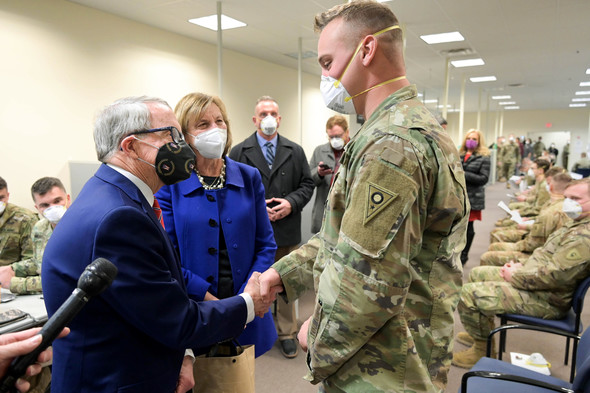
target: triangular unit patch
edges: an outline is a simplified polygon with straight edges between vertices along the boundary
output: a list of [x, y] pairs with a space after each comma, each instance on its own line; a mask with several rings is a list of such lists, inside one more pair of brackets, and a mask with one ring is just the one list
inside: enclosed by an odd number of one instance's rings
[[365, 211], [364, 224], [365, 225], [376, 216], [380, 212], [388, 206], [398, 195], [398, 193], [393, 192], [379, 186], [373, 183], [369, 183], [367, 186], [366, 207]]

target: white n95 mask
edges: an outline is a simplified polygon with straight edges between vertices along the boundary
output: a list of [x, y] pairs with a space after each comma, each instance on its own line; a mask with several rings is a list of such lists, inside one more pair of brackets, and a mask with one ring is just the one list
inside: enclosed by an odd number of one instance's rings
[[264, 119], [261, 120], [260, 127], [263, 133], [268, 136], [273, 135], [276, 131], [278, 124], [276, 118], [271, 115], [267, 115]]
[[565, 198], [563, 204], [562, 211], [569, 217], [573, 219], [577, 218], [581, 215], [582, 211], [582, 206], [578, 202], [573, 200], [569, 198]]
[[339, 81], [332, 77], [322, 75], [321, 77], [320, 90], [326, 106], [330, 109], [343, 114], [356, 114], [356, 110], [353, 103], [351, 96]]
[[0, 215], [2, 215], [5, 210], [6, 206], [6, 202], [2, 201], [0, 201]]
[[336, 138], [331, 138], [330, 141], [331, 147], [335, 150], [340, 150], [344, 147], [345, 143], [344, 144], [344, 139], [339, 137], [334, 137]]
[[66, 211], [67, 210], [65, 206], [61, 205], [53, 205], [44, 210], [43, 215], [43, 216], [53, 224], [57, 224], [61, 219], [64, 215]]
[[192, 146], [197, 150], [202, 157], [212, 159], [221, 158], [227, 142], [227, 130], [219, 128], [214, 128], [196, 135], [191, 135], [193, 138]]

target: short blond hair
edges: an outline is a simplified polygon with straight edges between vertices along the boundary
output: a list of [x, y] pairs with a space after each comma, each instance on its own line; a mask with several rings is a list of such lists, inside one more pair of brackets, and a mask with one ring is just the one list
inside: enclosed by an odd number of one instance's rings
[[211, 96], [204, 93], [196, 92], [185, 95], [177, 104], [174, 111], [182, 129], [182, 133], [186, 136], [188, 133], [188, 128], [190, 120], [199, 120], [208, 107], [213, 103], [219, 107], [223, 119], [227, 127], [227, 141], [223, 152], [223, 156], [226, 156], [230, 149], [232, 144], [232, 137], [230, 123], [225, 105], [219, 97], [215, 96]]

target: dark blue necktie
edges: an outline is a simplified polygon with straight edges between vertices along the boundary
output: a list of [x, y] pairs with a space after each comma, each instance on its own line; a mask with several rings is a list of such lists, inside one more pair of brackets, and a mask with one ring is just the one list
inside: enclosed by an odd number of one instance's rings
[[265, 143], [266, 149], [266, 153], [265, 157], [269, 167], [272, 167], [272, 165], [274, 161], [275, 156], [274, 151], [274, 147], [273, 145], [270, 141]]

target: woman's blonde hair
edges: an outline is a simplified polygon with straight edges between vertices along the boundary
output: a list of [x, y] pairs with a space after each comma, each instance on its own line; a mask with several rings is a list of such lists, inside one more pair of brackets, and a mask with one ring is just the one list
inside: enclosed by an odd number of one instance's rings
[[470, 129], [465, 135], [464, 139], [460, 148], [460, 154], [463, 154], [467, 152], [466, 143], [467, 137], [471, 134], [476, 132], [478, 140], [478, 145], [474, 152], [475, 154], [483, 156], [489, 156], [490, 154], [489, 150], [486, 145], [484, 139], [483, 133], [479, 130], [475, 129]]
[[182, 133], [186, 135], [188, 132], [189, 121], [194, 119], [199, 120], [211, 103], [217, 105], [220, 110], [223, 119], [227, 127], [227, 141], [223, 152], [223, 156], [227, 156], [232, 144], [232, 136], [230, 128], [230, 124], [226, 108], [224, 104], [218, 96], [211, 96], [204, 93], [195, 92], [188, 94], [182, 98], [177, 104], [174, 111], [182, 129]]

